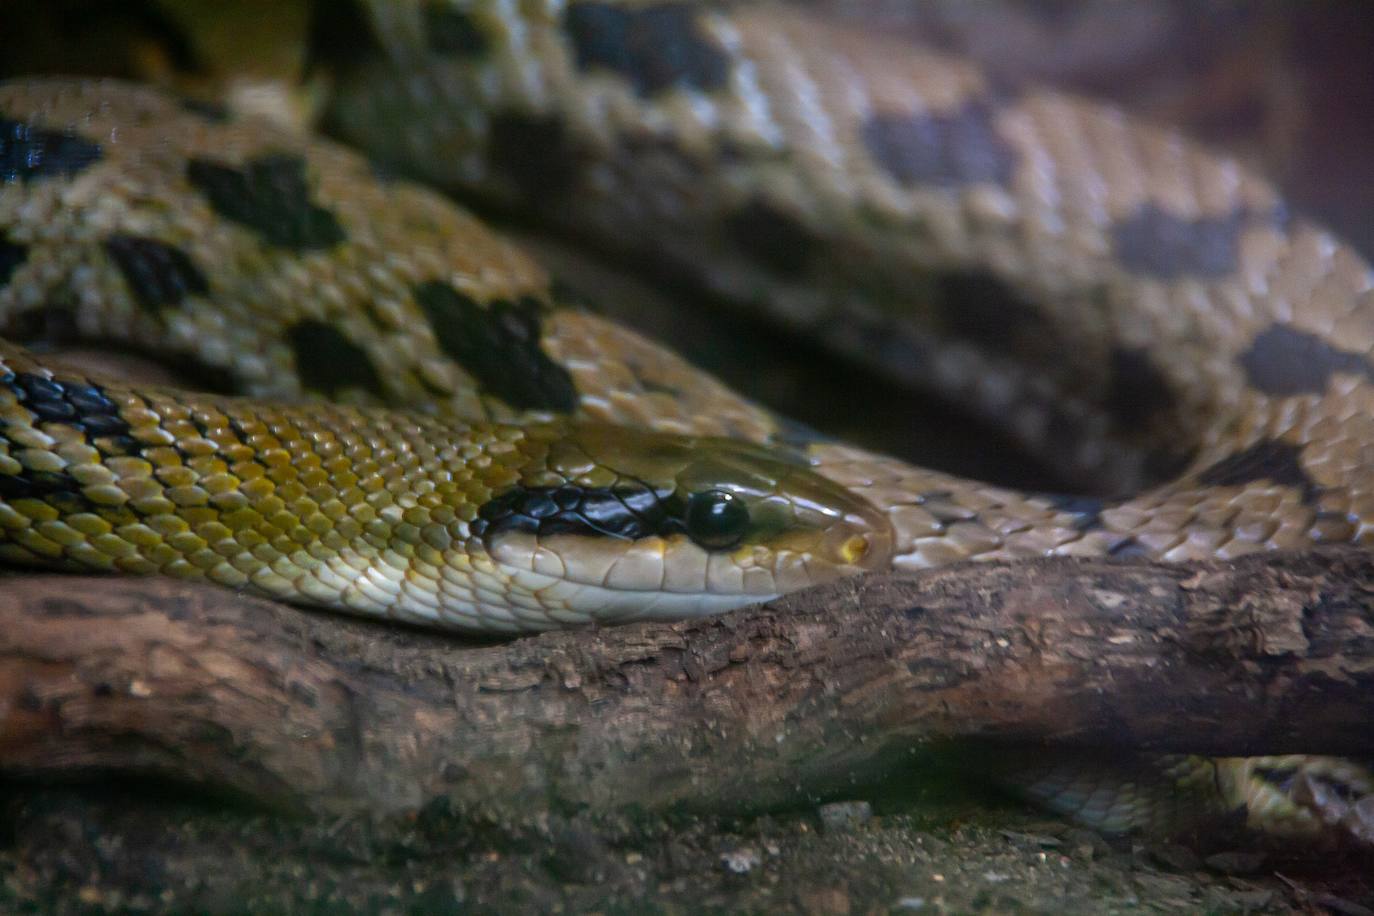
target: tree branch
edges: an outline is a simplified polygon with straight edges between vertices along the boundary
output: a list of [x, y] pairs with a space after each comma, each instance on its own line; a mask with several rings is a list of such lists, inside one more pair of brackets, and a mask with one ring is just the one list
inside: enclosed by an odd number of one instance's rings
[[1060, 559], [945, 568], [910, 578], [878, 577], [840, 583], [732, 614], [698, 621], [547, 634], [495, 646], [298, 610], [205, 586], [162, 580], [25, 575], [0, 579], [0, 773], [58, 778], [93, 770], [152, 772], [316, 812], [400, 813], [446, 795], [459, 810], [505, 817], [582, 807], [660, 810], [681, 806], [728, 811], [787, 802], [931, 740], [969, 738], [1212, 753], [1374, 753], [1374, 591], [1374, 558], [1359, 550], [1328, 549], [1184, 566]]

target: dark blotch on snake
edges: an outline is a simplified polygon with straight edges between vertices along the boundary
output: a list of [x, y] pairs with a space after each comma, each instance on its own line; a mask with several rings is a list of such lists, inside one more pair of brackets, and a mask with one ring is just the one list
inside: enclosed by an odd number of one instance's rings
[[565, 195], [572, 189], [577, 177], [578, 159], [569, 142], [564, 124], [556, 118], [511, 112], [492, 114], [490, 124], [488, 160], [493, 170], [513, 182], [532, 204], [537, 206]]
[[75, 426], [83, 431], [88, 439], [127, 436], [131, 429], [119, 415], [118, 407], [105, 393], [101, 386], [83, 382], [69, 382], [47, 378], [41, 375], [20, 372], [9, 376], [6, 384], [15, 395], [20, 405], [33, 413], [37, 423], [55, 422]]
[[[25, 470], [17, 474], [0, 473], [0, 499], [10, 500], [19, 499], [31, 499], [43, 501], [68, 511], [87, 511], [92, 507], [82, 494], [81, 484], [66, 473], [43, 472]], [[0, 429], [0, 442], [5, 440], [4, 432]]]
[[1094, 530], [1102, 526], [1101, 512], [1107, 504], [1101, 499], [1096, 497], [1068, 494], [1036, 494], [1057, 510], [1076, 516], [1072, 526], [1079, 531]]
[[972, 101], [953, 113], [941, 114], [874, 115], [863, 125], [861, 135], [864, 145], [883, 169], [897, 181], [905, 185], [959, 186], [982, 183], [1006, 186], [1010, 184], [1017, 160], [1016, 152], [997, 134], [994, 121], [994, 109], [982, 101]]
[[1112, 227], [1113, 248], [1122, 265], [1136, 274], [1170, 280], [1183, 277], [1218, 278], [1231, 274], [1237, 267], [1239, 237], [1249, 215], [1241, 211], [1224, 217], [1185, 218], [1169, 214], [1154, 204], [1149, 203], [1142, 206], [1135, 214]]
[[950, 271], [933, 276], [934, 290], [933, 297], [939, 304], [946, 328], [955, 335], [1004, 352], [1018, 350], [1025, 341], [1049, 342], [1050, 322], [1026, 299], [1022, 297], [1011, 287], [990, 273], [969, 271]]
[[747, 257], [776, 274], [786, 278], [797, 278], [805, 273], [821, 243], [800, 221], [762, 200], [754, 200], [727, 218], [726, 229], [738, 249]]
[[313, 319], [305, 319], [291, 327], [287, 335], [302, 386], [332, 397], [339, 391], [350, 388], [357, 388], [379, 397], [384, 396], [385, 390], [377, 370], [365, 350], [349, 339], [336, 327]]
[[1281, 324], [1274, 324], [1256, 336], [1249, 349], [1238, 357], [1238, 362], [1245, 372], [1249, 385], [1268, 396], [1283, 397], [1304, 394], [1322, 394], [1327, 390], [1333, 373], [1349, 373], [1374, 379], [1374, 374], [1366, 357], [1359, 353], [1340, 349], [1318, 336]]
[[1294, 487], [1302, 491], [1304, 503], [1311, 504], [1321, 490], [1301, 466], [1302, 447], [1277, 440], [1262, 440], [1240, 452], [1222, 459], [1200, 473], [1197, 478], [1200, 483], [1210, 486], [1240, 486], [1256, 481], [1267, 480], [1277, 485]]
[[471, 523], [472, 535], [489, 539], [503, 533], [515, 532], [542, 537], [558, 534], [567, 534], [631, 540], [655, 536], [664, 536], [684, 530], [682, 519], [683, 504], [670, 493], [658, 493], [644, 485], [597, 488], [566, 485], [559, 487], [515, 487], [495, 495], [478, 510], [478, 518]]
[[1173, 411], [1177, 403], [1172, 387], [1161, 371], [1150, 359], [1147, 351], [1140, 348], [1117, 348], [1112, 351], [1110, 367], [1111, 379], [1105, 406], [1118, 421], [1128, 427], [1143, 425], [1156, 417]]
[[456, 8], [444, 0], [433, 0], [423, 7], [424, 28], [429, 49], [439, 55], [458, 57], [476, 57], [485, 53], [489, 45], [487, 38], [470, 15], [464, 11]]
[[28, 246], [10, 241], [6, 235], [0, 232], [0, 290], [8, 283], [12, 275], [27, 258], [28, 252]]
[[472, 375], [485, 390], [515, 408], [571, 412], [576, 406], [577, 392], [570, 374], [546, 355], [541, 346], [542, 309], [538, 301], [526, 296], [514, 302], [495, 300], [483, 306], [446, 283], [432, 281], [419, 285], [413, 293], [428, 319], [441, 349]]
[[205, 295], [208, 291], [208, 281], [185, 252], [174, 246], [147, 237], [124, 235], [111, 235], [104, 240], [104, 248], [124, 277], [140, 306], [149, 313], [157, 314], [162, 308], [179, 305], [188, 295]]
[[583, 72], [600, 67], [611, 70], [630, 80], [639, 96], [646, 97], [674, 87], [711, 91], [723, 87], [728, 79], [729, 63], [723, 52], [700, 32], [697, 18], [702, 10], [688, 3], [667, 3], [635, 9], [594, 2], [572, 4], [565, 15], [565, 27], [572, 41], [577, 68]]
[[301, 156], [283, 153], [266, 155], [246, 161], [241, 169], [204, 159], [190, 159], [187, 165], [187, 179], [207, 197], [213, 209], [220, 215], [257, 233], [269, 244], [298, 251], [329, 248], [346, 240], [346, 235], [333, 213], [312, 202], [306, 174], [306, 162]]
[[79, 173], [100, 159], [103, 151], [99, 145], [71, 133], [47, 130], [24, 123], [0, 117], [0, 183], [19, 181], [27, 182], [55, 177], [70, 177]]

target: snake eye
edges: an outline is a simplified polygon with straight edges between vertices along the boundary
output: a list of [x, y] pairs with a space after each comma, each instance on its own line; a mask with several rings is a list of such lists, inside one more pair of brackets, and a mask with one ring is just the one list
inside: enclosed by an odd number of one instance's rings
[[709, 550], [720, 550], [732, 547], [742, 539], [750, 521], [748, 508], [742, 500], [729, 492], [714, 489], [691, 494], [685, 514], [686, 531], [690, 538], [700, 546]]

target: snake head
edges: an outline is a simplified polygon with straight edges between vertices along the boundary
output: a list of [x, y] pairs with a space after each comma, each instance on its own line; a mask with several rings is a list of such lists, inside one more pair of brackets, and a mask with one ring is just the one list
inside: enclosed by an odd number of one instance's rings
[[867, 502], [811, 470], [805, 462], [782, 451], [726, 439], [682, 436], [599, 426], [575, 426], [547, 442], [547, 451], [521, 471], [519, 483], [497, 491], [480, 509], [471, 530], [533, 606], [528, 609], [565, 624], [633, 619], [673, 619], [719, 612], [846, 576], [889, 567], [893, 535], [887, 518]]

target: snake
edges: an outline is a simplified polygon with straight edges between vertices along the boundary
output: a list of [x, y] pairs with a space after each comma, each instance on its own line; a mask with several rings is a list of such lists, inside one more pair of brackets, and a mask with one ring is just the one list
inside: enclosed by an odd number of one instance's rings
[[[1195, 560], [1325, 543], [1369, 544], [1374, 515], [1374, 271], [1351, 246], [1288, 209], [1274, 187], [1239, 162], [1105, 105], [1048, 89], [1001, 86], [969, 61], [836, 24], [796, 6], [595, 0], [374, 0], [353, 9], [354, 36], [321, 40], [332, 81], [325, 139], [226, 108], [120, 81], [37, 77], [0, 82], [0, 352], [0, 563], [199, 579], [298, 604], [449, 630], [502, 634], [717, 613], [855, 574], [1053, 555]], [[607, 247], [650, 255], [718, 291], [997, 422], [1027, 448], [1083, 481], [1111, 481], [1120, 496], [1098, 497], [1022, 491], [924, 468], [820, 436], [737, 393], [663, 346], [597, 313], [514, 243], [434, 187], [533, 213]], [[1152, 758], [1147, 778], [1086, 779], [1078, 770], [1024, 766], [1030, 796], [1110, 830], [1154, 824], [1164, 807], [1146, 783], [1196, 789], [1184, 807], [1243, 811], [1253, 827], [1287, 836], [1318, 834], [1374, 788], [1374, 777], [1355, 761], [1292, 754], [1281, 758]], [[137, 384], [68, 367], [20, 341], [56, 331], [196, 366], [209, 391]]]

